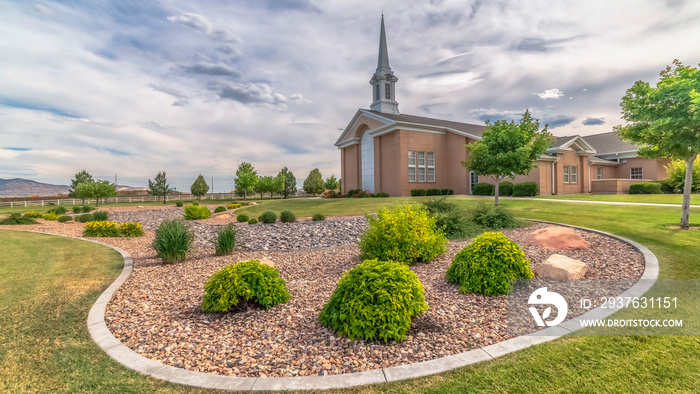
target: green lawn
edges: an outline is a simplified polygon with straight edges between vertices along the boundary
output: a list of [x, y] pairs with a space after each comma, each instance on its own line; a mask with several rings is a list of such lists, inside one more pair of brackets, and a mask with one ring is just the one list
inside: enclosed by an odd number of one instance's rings
[[[88, 391], [113, 392], [192, 391], [187, 388], [162, 383], [130, 371], [113, 362], [92, 343], [85, 327], [86, 312], [99, 294], [117, 275], [122, 265], [117, 255], [107, 248], [78, 241], [40, 235], [0, 231], [0, 288], [0, 380], [0, 391]], [[409, 381], [345, 390], [341, 392], [413, 392], [436, 393], [495, 392], [695, 392], [700, 383], [700, 337], [568, 337], [455, 371]], [[678, 224], [680, 208], [595, 205], [524, 200], [507, 200], [502, 203], [522, 217], [555, 221], [609, 231], [635, 240], [650, 248], [660, 260], [662, 278], [700, 278], [700, 231], [683, 231], [674, 229], [668, 224]], [[365, 199], [311, 200], [301, 199], [266, 201], [264, 205], [241, 208], [240, 212], [256, 215], [267, 209], [277, 212], [288, 208], [301, 217], [320, 212], [328, 216], [361, 214], [365, 211], [374, 212], [381, 206], [421, 201], [417, 198], [370, 198]], [[477, 198], [449, 197], [464, 208], [477, 203]], [[691, 222], [700, 224], [700, 209], [692, 209]]]
[[[570, 194], [568, 195], [540, 196], [536, 198], [546, 199], [569, 200], [607, 201], [614, 202], [656, 203], [661, 204], [682, 204], [683, 194], [638, 194], [634, 195], [626, 194], [607, 195], [587, 194]], [[691, 194], [691, 205], [700, 205], [700, 194]]]

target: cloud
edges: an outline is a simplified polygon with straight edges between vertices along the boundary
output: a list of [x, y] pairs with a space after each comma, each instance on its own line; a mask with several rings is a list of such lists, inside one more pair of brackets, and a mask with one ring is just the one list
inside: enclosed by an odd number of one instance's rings
[[59, 108], [49, 105], [28, 101], [24, 101], [20, 99], [16, 100], [7, 98], [0, 98], [0, 105], [9, 107], [29, 110], [46, 112], [63, 117], [70, 118], [80, 118], [81, 116], [76, 113], [72, 111]]
[[540, 98], [544, 100], [549, 99], [557, 99], [563, 96], [564, 94], [563, 92], [556, 88], [554, 89], [548, 89], [541, 93], [537, 93], [537, 94]]
[[206, 75], [213, 76], [225, 76], [237, 78], [241, 76], [240, 72], [225, 64], [221, 63], [214, 64], [214, 63], [201, 62], [197, 64], [190, 66], [180, 66], [181, 70], [187, 73]]
[[177, 100], [171, 105], [176, 106], [184, 106], [189, 103], [189, 99], [187, 95], [181, 91], [176, 89], [158, 85], [151, 82], [148, 86], [154, 90], [161, 92], [176, 98]]
[[219, 97], [223, 99], [227, 99], [239, 102], [244, 104], [259, 103], [265, 103], [275, 105], [283, 105], [289, 102], [304, 100], [302, 96], [298, 94], [287, 97], [274, 91], [267, 83], [249, 82], [245, 83], [228, 83], [220, 86]]
[[557, 45], [582, 38], [582, 36], [575, 36], [566, 38], [545, 40], [541, 38], [531, 37], [524, 38], [518, 43], [510, 47], [512, 50], [524, 52], [547, 52], [555, 50], [561, 50], [563, 46]]
[[546, 118], [542, 123], [549, 124], [549, 129], [553, 129], [559, 127], [567, 125], [573, 122], [576, 118], [571, 116], [559, 115], [554, 117]]
[[194, 30], [207, 34], [212, 30], [212, 23], [208, 19], [203, 16], [199, 14], [191, 13], [186, 13], [180, 16], [168, 16], [167, 19], [172, 22], [180, 24]]
[[582, 121], [582, 124], [586, 126], [595, 125], [601, 125], [605, 123], [605, 120], [601, 118], [598, 118], [586, 117], [586, 119]]

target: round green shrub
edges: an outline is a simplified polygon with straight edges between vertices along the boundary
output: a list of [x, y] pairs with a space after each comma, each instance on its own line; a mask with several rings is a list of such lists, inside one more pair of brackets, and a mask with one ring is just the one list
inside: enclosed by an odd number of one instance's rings
[[176, 201], [175, 205], [177, 206], [175, 207], [183, 207], [184, 205], [185, 204], [181, 201]]
[[473, 195], [484, 196], [493, 196], [495, 192], [494, 189], [494, 185], [487, 183], [478, 183], [472, 187], [472, 193]]
[[215, 208], [214, 213], [216, 213], [223, 212], [227, 210], [227, 208], [223, 206], [219, 206]]
[[435, 218], [431, 217], [426, 209], [420, 209], [409, 205], [391, 210], [381, 207], [376, 218], [371, 215], [367, 215], [369, 226], [360, 237], [359, 246], [363, 253], [362, 259], [376, 259], [386, 261], [396, 261], [408, 264], [416, 262], [428, 262], [445, 251], [445, 246], [448, 241], [444, 234], [437, 229]]
[[245, 214], [239, 214], [236, 219], [237, 219], [238, 222], [245, 222], [249, 221], [249, 216]]
[[254, 218], [252, 218], [248, 220], [248, 224], [251, 225], [257, 224], [258, 222], [258, 220]]
[[64, 223], [65, 222], [72, 221], [73, 219], [72, 217], [67, 215], [63, 215], [58, 218], [58, 222]]
[[177, 219], [163, 221], [158, 227], [155, 232], [155, 238], [152, 245], [156, 251], [158, 256], [162, 259], [164, 263], [174, 263], [185, 259], [194, 238], [194, 235], [182, 221]]
[[514, 187], [513, 183], [507, 181], [499, 183], [499, 196], [512, 196], [513, 192], [513, 187]]
[[184, 208], [185, 214], [185, 220], [193, 220], [206, 219], [211, 216], [211, 211], [205, 206], [189, 205]]
[[325, 216], [324, 215], [320, 213], [317, 213], [313, 215], [312, 220], [315, 221], [323, 221], [325, 220]]
[[524, 182], [522, 183], [514, 184], [512, 196], [518, 197], [531, 196], [535, 196], [539, 195], [539, 189], [538, 185], [534, 182]]
[[84, 223], [94, 221], [93, 215], [91, 214], [83, 214], [75, 217], [75, 221], [78, 222]]
[[264, 223], [275, 223], [277, 219], [277, 218], [276, 214], [272, 211], [266, 211], [260, 215], [259, 220]]
[[251, 260], [246, 262], [234, 263], [213, 274], [204, 287], [205, 294], [202, 303], [202, 310], [209, 312], [226, 312], [238, 306], [241, 301], [251, 301], [265, 309], [269, 309], [290, 299], [290, 295], [287, 290], [285, 281], [280, 277], [277, 269], [260, 263], [258, 260]]
[[58, 206], [48, 211], [48, 213], [54, 213], [58, 215], [61, 215], [67, 212], [67, 208], [63, 206]]
[[455, 257], [446, 274], [447, 280], [460, 286], [460, 293], [478, 293], [490, 296], [509, 294], [513, 281], [519, 279], [530, 279], [534, 276], [530, 268], [530, 261], [526, 259], [525, 255], [519, 246], [504, 235], [498, 232], [487, 232], [474, 239], [472, 243], [460, 251]]
[[411, 318], [427, 310], [428, 306], [423, 296], [424, 288], [416, 274], [403, 264], [373, 260], [366, 260], [343, 275], [329, 301], [323, 308], [319, 316], [320, 322], [337, 333], [353, 339], [373, 340], [378, 339], [387, 342], [391, 340], [399, 342], [405, 339], [407, 331], [411, 328]]
[[88, 213], [94, 210], [95, 210], [95, 208], [89, 205], [84, 205], [82, 208], [82, 212], [84, 213]]
[[78, 214], [82, 212], [82, 207], [80, 206], [73, 206], [72, 208], [72, 212], [76, 214]]
[[287, 210], [281, 212], [280, 216], [280, 220], [285, 223], [295, 222], [296, 218], [295, 214], [291, 211]]

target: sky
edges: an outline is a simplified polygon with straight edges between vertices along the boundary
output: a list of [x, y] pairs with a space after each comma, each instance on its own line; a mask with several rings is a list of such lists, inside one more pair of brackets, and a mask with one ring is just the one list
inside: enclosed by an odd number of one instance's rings
[[326, 177], [340, 174], [340, 151], [333, 145], [358, 108], [369, 108], [372, 99], [369, 81], [377, 65], [380, 18], [384, 12], [390, 64], [397, 77], [396, 95], [401, 113], [480, 124], [487, 120], [518, 119], [527, 108], [556, 136], [609, 132], [621, 123], [619, 101], [637, 79], [657, 83], [659, 72], [676, 59], [693, 66], [700, 64], [700, 2], [691, 0], [579, 1], [352, 1], [346, 0], [168, 1], [62, 1], [0, 0], [0, 178], [24, 178], [55, 184], [69, 184], [74, 174], [84, 169], [100, 179], [113, 179], [116, 172], [119, 185], [144, 186], [160, 171], [165, 171], [172, 187], [186, 191], [201, 172], [218, 193], [232, 190], [236, 167], [243, 161], [252, 163], [260, 175], [275, 175], [286, 165], [300, 181], [315, 167]]

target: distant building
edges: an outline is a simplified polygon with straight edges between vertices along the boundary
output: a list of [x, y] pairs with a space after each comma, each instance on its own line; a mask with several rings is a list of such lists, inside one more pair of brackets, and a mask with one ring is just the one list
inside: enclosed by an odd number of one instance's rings
[[[373, 100], [369, 110], [359, 108], [335, 144], [341, 150], [341, 171], [342, 191], [360, 189], [372, 192], [384, 192], [394, 196], [408, 196], [411, 189], [452, 188], [456, 194], [472, 194], [472, 187], [479, 182], [493, 182], [487, 178], [481, 179], [460, 164], [468, 158], [464, 146], [480, 138], [485, 126], [410, 115], [400, 114], [395, 94], [395, 85], [398, 80], [390, 67], [383, 16], [382, 15], [377, 69], [370, 80]], [[637, 157], [638, 146], [620, 140], [615, 132], [584, 136], [557, 137], [551, 148], [537, 160], [537, 167], [526, 176], [516, 176], [513, 183], [532, 181], [539, 185], [541, 195], [583, 193], [627, 193], [630, 184], [645, 180], [666, 179], [666, 159], [653, 160]]]

